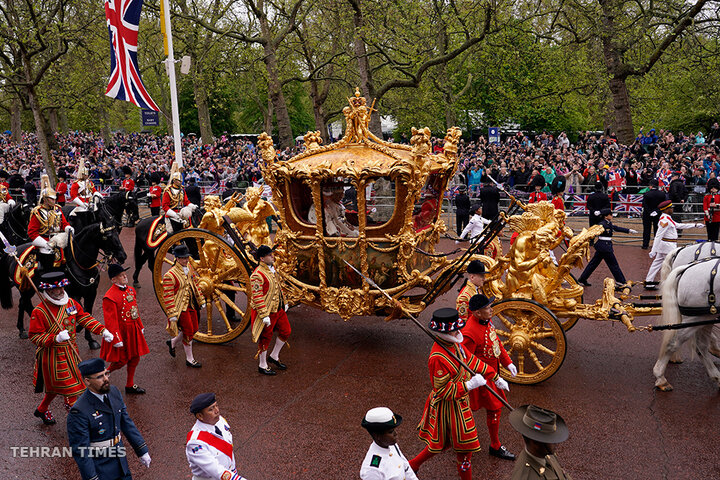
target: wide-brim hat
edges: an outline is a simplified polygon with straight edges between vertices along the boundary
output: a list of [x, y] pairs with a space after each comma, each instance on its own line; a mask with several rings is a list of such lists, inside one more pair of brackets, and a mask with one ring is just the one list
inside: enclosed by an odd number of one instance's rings
[[509, 414], [509, 421], [513, 428], [524, 436], [533, 440], [544, 443], [559, 443], [565, 441], [569, 435], [569, 431], [565, 422], [560, 415], [553, 412], [534, 405], [522, 405], [524, 406], [518, 407]]
[[177, 245], [173, 248], [172, 253], [176, 258], [185, 258], [190, 257], [190, 252], [188, 248], [185, 244], [181, 244]]
[[465, 324], [465, 320], [459, 317], [457, 310], [453, 308], [441, 308], [433, 312], [433, 316], [427, 327], [434, 331], [441, 333], [449, 333], [461, 329]]
[[665, 210], [671, 207], [672, 207], [672, 202], [669, 200], [665, 200], [658, 205], [659, 210]]
[[370, 431], [383, 431], [395, 428], [402, 423], [402, 416], [396, 414], [386, 407], [376, 407], [369, 410], [364, 417], [361, 423], [362, 427]]
[[486, 270], [485, 265], [482, 261], [478, 260], [472, 260], [468, 265], [467, 269], [467, 273], [470, 274], [482, 274], [486, 273]]
[[109, 265], [108, 270], [108, 278], [111, 279], [124, 272], [130, 269], [128, 267], [123, 268], [120, 264], [114, 263], [113, 263]]

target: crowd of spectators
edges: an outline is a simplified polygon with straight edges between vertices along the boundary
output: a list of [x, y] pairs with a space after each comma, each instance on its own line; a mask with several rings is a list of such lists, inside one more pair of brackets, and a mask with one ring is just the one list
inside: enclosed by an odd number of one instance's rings
[[[685, 190], [675, 188], [682, 195], [704, 191], [708, 179], [720, 176], [720, 128], [716, 122], [709, 130], [707, 137], [701, 132], [685, 135], [682, 131], [676, 134], [660, 129], [641, 130], [632, 145], [620, 144], [614, 134], [584, 132], [572, 143], [564, 131], [557, 136], [544, 132], [533, 136], [520, 132], [505, 138], [499, 143], [489, 143], [485, 136], [473, 141], [462, 140], [459, 149], [460, 162], [454, 184], [465, 183], [471, 195], [476, 193], [488, 174], [496, 181], [524, 191], [536, 175], [544, 176], [548, 187], [556, 176], [561, 175], [567, 179], [568, 193], [583, 193], [592, 189], [596, 182], [601, 182], [609, 192], [638, 193], [655, 177], [667, 191], [675, 171]], [[123, 166], [131, 166], [136, 184], [141, 188], [149, 183], [149, 174], [157, 171], [163, 179], [169, 175], [173, 149], [172, 137], [144, 133], [114, 134], [110, 145], [106, 145], [99, 134], [91, 132], [73, 132], [55, 137], [56, 148], [52, 152], [57, 171], [66, 173], [69, 180], [73, 178], [80, 158], [84, 159], [93, 180], [100, 185], [118, 185], [124, 177]], [[223, 134], [211, 145], [203, 145], [198, 137], [192, 135], [182, 138], [186, 182], [193, 178], [203, 183], [218, 183], [221, 187], [261, 181], [260, 157], [253, 138], [239, 137]], [[9, 173], [11, 188], [20, 188], [28, 180], [37, 182], [44, 168], [34, 134], [24, 133], [22, 142], [14, 144], [7, 132], [0, 135], [0, 168]], [[279, 158], [284, 161], [304, 148], [300, 144], [291, 149], [278, 149]], [[436, 137], [434, 144], [435, 151], [442, 150], [442, 139]]]

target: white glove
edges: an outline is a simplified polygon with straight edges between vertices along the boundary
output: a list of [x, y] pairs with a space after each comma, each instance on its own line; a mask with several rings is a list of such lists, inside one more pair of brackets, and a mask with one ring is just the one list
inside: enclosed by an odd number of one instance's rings
[[93, 199], [98, 198], [96, 199], [102, 200], [103, 198], [102, 194], [100, 192], [96, 191], [93, 194]]
[[459, 240], [455, 240], [455, 244], [460, 244], [460, 241]]
[[654, 211], [650, 213], [650, 216], [653, 217], [657, 216], [658, 214], [659, 213]]
[[141, 329], [141, 334], [145, 335], [144, 334], [144, 328]]
[[52, 247], [47, 240], [40, 236], [38, 236], [33, 240], [32, 244], [36, 247], [43, 249], [51, 250], [53, 248]]
[[262, 320], [263, 324], [267, 327], [268, 326], [270, 326], [271, 322], [270, 317], [264, 317]]
[[73, 227], [69, 225], [65, 227], [65, 232], [69, 234], [67, 235], [74, 235], [75, 231]]
[[15, 200], [11, 199], [7, 202], [8, 204], [11, 208], [15, 206], [16, 204]]
[[191, 203], [187, 206], [189, 206], [191, 211], [193, 212], [197, 210], [198, 209], [198, 205], [193, 203]]
[[637, 234], [638, 232], [638, 231], [633, 229], [629, 229], [629, 233], [632, 234]]
[[170, 209], [166, 212], [166, 216], [173, 220], [178, 221], [176, 222], [181, 222], [183, 221], [179, 214], [173, 210], [171, 209]]
[[487, 383], [486, 379], [480, 374], [475, 374], [470, 380], [466, 381], [466, 387], [469, 391], [470, 390], [486, 385]]
[[114, 344], [113, 345], [114, 348], [120, 348], [124, 346], [124, 344], [121, 340], [120, 342], [118, 342]]
[[114, 339], [114, 336], [109, 330], [105, 329], [104, 331], [103, 329], [102, 335], [104, 340], [109, 343]]
[[139, 457], [140, 462], [145, 466], [148, 468], [150, 467], [151, 459], [149, 453], [146, 453]]
[[509, 392], [509, 386], [507, 382], [503, 379], [501, 378], [497, 378], [499, 379], [495, 381], [495, 384], [499, 389], [504, 390]]
[[517, 374], [517, 370], [516, 366], [512, 363], [507, 367], [513, 377], [515, 377]]
[[177, 320], [177, 317], [173, 317], [175, 316], [169, 318], [169, 322], [177, 322], [178, 318]]
[[600, 212], [601, 211], [597, 210], [593, 212], [595, 216], [600, 216]]
[[286, 303], [285, 306], [284, 310], [287, 312], [289, 309], [289, 304]]
[[697, 228], [704, 228], [705, 225], [702, 223], [696, 223], [695, 226]]
[[67, 329], [64, 329], [55, 336], [55, 339], [56, 343], [61, 343], [69, 340], [71, 338]]

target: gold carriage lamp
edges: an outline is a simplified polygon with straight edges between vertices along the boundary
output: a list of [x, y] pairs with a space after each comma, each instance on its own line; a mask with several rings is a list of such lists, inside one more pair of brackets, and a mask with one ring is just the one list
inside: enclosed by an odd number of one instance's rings
[[394, 144], [377, 137], [368, 128], [373, 110], [357, 90], [343, 110], [346, 122], [345, 135], [337, 142], [325, 146], [319, 131], [307, 133], [304, 137], [305, 151], [286, 161], [278, 161], [270, 136], [262, 133], [258, 143], [263, 160], [263, 177], [270, 187], [282, 221], [282, 227], [274, 239], [278, 246], [277, 265], [287, 282], [288, 295], [293, 303], [306, 303], [339, 315], [345, 319], [359, 315], [387, 314], [390, 307], [384, 298], [371, 291], [358, 275], [344, 264], [345, 259], [398, 298], [415, 287], [427, 287], [438, 263], [442, 261], [417, 254], [416, 247], [432, 253], [440, 235], [447, 230], [439, 216], [446, 187], [458, 167], [457, 146], [462, 131], [455, 127], [448, 130], [442, 151], [434, 155], [430, 129], [412, 129], [411, 145]]

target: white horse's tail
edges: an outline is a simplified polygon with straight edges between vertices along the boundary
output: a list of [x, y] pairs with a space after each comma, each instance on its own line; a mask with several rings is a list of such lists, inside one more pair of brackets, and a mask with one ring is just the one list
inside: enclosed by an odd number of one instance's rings
[[674, 249], [670, 254], [669, 253], [666, 257], [663, 262], [661, 269], [661, 276], [659, 277], [663, 283], [673, 269], [673, 265], [679, 253], [684, 247]]

